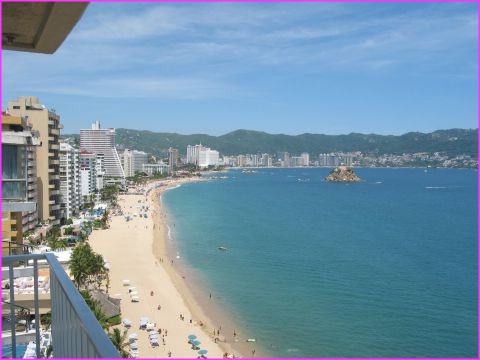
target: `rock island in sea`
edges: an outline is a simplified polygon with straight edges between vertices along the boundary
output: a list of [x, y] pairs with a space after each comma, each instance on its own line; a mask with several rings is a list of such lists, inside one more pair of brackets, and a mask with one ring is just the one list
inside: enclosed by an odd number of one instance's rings
[[352, 168], [345, 166], [339, 166], [334, 169], [331, 172], [325, 179], [328, 182], [358, 182], [363, 180], [357, 176], [354, 172]]

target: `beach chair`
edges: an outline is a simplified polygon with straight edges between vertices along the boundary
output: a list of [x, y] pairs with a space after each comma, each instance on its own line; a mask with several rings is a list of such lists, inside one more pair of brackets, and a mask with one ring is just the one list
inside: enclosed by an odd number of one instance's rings
[[137, 358], [139, 357], [139, 353], [138, 350], [136, 350], [130, 349], [129, 353], [132, 358]]
[[138, 296], [132, 296], [131, 298], [131, 302], [139, 302], [139, 300], [140, 300]]
[[123, 286], [130, 286], [130, 280], [126, 279], [124, 279], [123, 282]]

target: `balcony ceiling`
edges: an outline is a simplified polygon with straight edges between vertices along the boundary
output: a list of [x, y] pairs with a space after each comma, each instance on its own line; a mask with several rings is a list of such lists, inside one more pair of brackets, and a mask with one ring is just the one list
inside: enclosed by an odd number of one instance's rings
[[52, 2], [2, 2], [2, 48], [5, 50], [11, 50], [42, 53], [51, 54], [55, 52], [71, 31], [82, 15], [85, 9], [89, 2], [56, 3]]

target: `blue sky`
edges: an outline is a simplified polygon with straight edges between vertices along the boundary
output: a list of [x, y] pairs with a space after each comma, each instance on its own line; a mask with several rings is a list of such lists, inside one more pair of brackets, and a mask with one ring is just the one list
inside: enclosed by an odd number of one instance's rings
[[82, 18], [55, 55], [34, 54], [8, 51], [2, 51], [2, 108], [6, 109], [6, 102], [22, 95], [35, 95], [49, 108], [54, 108], [61, 116], [65, 133], [73, 133], [99, 119], [104, 127], [121, 127], [164, 132], [222, 134], [238, 129], [247, 129], [289, 134], [312, 133], [343, 134], [353, 132], [387, 134], [400, 134], [410, 131], [430, 132], [437, 129], [477, 127], [477, 49], [478, 35], [477, 4], [473, 3], [91, 3]]

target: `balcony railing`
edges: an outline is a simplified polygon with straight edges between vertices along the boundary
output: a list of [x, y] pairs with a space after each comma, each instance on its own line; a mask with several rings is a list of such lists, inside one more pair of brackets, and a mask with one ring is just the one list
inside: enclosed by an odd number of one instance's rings
[[[2, 266], [8, 266], [10, 289], [10, 299], [8, 300], [10, 309], [10, 319], [15, 319], [14, 269], [13, 265], [21, 261], [26, 262], [33, 261], [34, 290], [34, 302], [35, 324], [39, 324], [38, 260], [46, 260], [50, 269], [51, 317], [52, 345], [54, 358], [120, 358], [119, 354], [92, 313], [82, 297], [54, 255], [48, 254], [30, 254], [2, 257]], [[40, 327], [36, 325], [36, 352], [37, 358], [41, 358], [40, 349]], [[12, 357], [16, 358], [16, 335], [15, 326], [12, 326]]]

